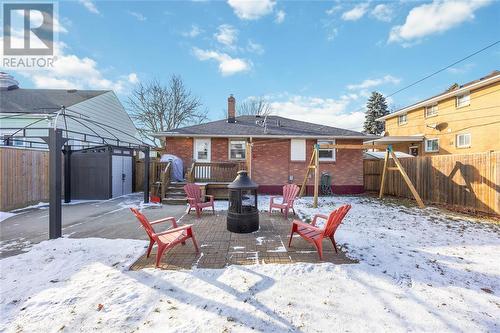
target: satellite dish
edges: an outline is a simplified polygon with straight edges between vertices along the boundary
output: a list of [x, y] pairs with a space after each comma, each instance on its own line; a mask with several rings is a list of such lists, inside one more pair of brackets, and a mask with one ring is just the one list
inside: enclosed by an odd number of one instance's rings
[[447, 122], [444, 122], [436, 124], [436, 127], [435, 127], [438, 131], [442, 131], [448, 127], [448, 123]]

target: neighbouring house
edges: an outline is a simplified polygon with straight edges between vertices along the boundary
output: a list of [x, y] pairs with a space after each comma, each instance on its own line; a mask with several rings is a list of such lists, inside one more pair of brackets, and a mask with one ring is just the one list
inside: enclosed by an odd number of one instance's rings
[[[262, 193], [281, 193], [283, 185], [287, 183], [301, 184], [306, 173], [314, 145], [323, 143], [352, 144], [361, 144], [366, 140], [375, 138], [365, 134], [350, 130], [300, 121], [278, 116], [236, 116], [236, 99], [231, 95], [228, 99], [228, 110], [227, 119], [220, 120], [158, 133], [153, 135], [165, 140], [165, 152], [180, 157], [187, 169], [194, 162], [205, 165], [206, 172], [210, 173], [210, 164], [234, 162], [244, 164], [247, 160], [250, 164], [251, 176], [260, 186], [258, 190]], [[352, 194], [363, 192], [363, 152], [359, 150], [345, 150], [325, 149], [319, 151], [320, 171], [330, 173], [332, 181], [332, 189], [334, 193]], [[309, 178], [307, 190], [311, 193], [314, 179]]]
[[461, 85], [455, 84], [443, 93], [423, 100], [385, 116], [376, 119], [385, 122], [385, 137], [373, 141], [376, 143], [393, 145], [394, 150], [415, 155], [462, 154], [500, 150], [500, 71], [495, 71], [490, 74], [477, 80]]
[[[109, 90], [24, 89], [19, 87], [17, 81], [11, 76], [5, 73], [0, 73], [0, 115], [2, 116], [0, 124], [0, 133], [3, 139], [11, 139], [2, 141], [2, 145], [24, 147], [33, 146], [37, 148], [36, 143], [27, 143], [32, 140], [23, 139], [24, 131], [18, 131], [19, 128], [25, 128], [26, 132], [35, 133], [37, 129], [53, 126], [57, 118], [57, 126], [68, 130], [66, 136], [77, 139], [80, 135], [72, 132], [85, 133], [90, 136], [100, 136], [110, 138], [102, 144], [119, 145], [120, 141], [140, 143], [136, 128], [120, 101], [113, 91]], [[56, 114], [64, 108], [66, 116], [62, 117]]]

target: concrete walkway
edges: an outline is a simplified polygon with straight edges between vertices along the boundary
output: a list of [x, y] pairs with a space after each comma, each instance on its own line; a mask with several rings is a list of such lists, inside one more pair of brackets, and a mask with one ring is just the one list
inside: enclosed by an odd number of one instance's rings
[[[148, 239], [139, 223], [128, 208], [132, 206], [138, 207], [143, 199], [142, 192], [104, 201], [82, 202], [77, 201], [72, 204], [63, 204], [62, 214], [63, 226], [63, 237], [80, 238], [96, 237], [109, 238]], [[42, 207], [27, 209], [19, 212], [14, 216], [0, 222], [0, 258], [16, 255], [28, 250], [32, 245], [48, 239], [48, 231], [49, 215], [48, 205]], [[179, 219], [185, 214], [186, 206], [182, 205], [164, 205], [160, 206], [147, 206], [143, 208], [144, 213], [152, 220], [168, 216], [173, 216]]]

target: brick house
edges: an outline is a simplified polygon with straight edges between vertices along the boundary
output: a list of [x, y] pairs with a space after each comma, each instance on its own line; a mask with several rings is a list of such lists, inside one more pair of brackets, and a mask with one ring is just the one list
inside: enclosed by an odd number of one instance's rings
[[[268, 194], [281, 193], [282, 185], [288, 183], [301, 184], [311, 157], [313, 146], [318, 143], [359, 144], [374, 137], [359, 132], [294, 120], [277, 116], [236, 116], [235, 98], [231, 95], [228, 99], [228, 117], [225, 119], [153, 134], [165, 140], [165, 153], [176, 155], [184, 161], [185, 170], [193, 161], [202, 162], [240, 162], [251, 161], [251, 178], [259, 184], [259, 192]], [[363, 193], [363, 155], [361, 150], [326, 150], [320, 150], [320, 172], [329, 172], [332, 178], [332, 189], [334, 193], [343, 194]], [[313, 179], [309, 179], [307, 192], [312, 193]], [[247, 143], [251, 143], [251, 156], [247, 156]]]

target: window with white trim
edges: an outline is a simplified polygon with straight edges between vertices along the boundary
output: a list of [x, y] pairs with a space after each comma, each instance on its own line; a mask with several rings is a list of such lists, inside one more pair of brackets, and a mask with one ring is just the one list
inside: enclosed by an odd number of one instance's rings
[[425, 116], [426, 118], [430, 117], [435, 116], [438, 114], [438, 104], [434, 104], [434, 105], [427, 106], [425, 109]]
[[437, 139], [426, 139], [425, 142], [425, 151], [428, 152], [438, 152], [439, 150], [439, 139], [435, 138]]
[[464, 107], [470, 105], [470, 94], [468, 93], [463, 94], [458, 96], [456, 96], [456, 106], [457, 108]]
[[[322, 161], [334, 161], [336, 160], [336, 156], [335, 149], [329, 148], [319, 148], [319, 160]], [[331, 145], [335, 144], [335, 140], [318, 140], [317, 143], [319, 145]]]
[[459, 148], [469, 148], [471, 145], [471, 134], [467, 133], [463, 134], [460, 134], [456, 135], [456, 147]]
[[291, 139], [291, 143], [290, 148], [291, 149], [290, 156], [290, 160], [293, 161], [305, 161], [306, 159], [306, 140], [304, 139]]
[[408, 120], [407, 118], [407, 114], [405, 113], [406, 114], [402, 114], [398, 116], [398, 125], [402, 125], [407, 124]]
[[229, 159], [232, 160], [241, 160], [246, 158], [246, 141], [241, 139], [231, 139], [229, 142]]

